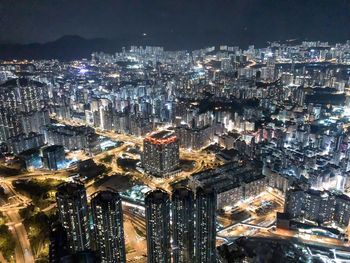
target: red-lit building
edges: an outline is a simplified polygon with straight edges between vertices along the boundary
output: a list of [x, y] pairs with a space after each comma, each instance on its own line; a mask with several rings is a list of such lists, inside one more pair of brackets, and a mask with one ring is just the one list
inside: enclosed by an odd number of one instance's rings
[[144, 139], [144, 146], [142, 163], [145, 170], [151, 174], [158, 176], [164, 176], [170, 173], [178, 168], [179, 164], [179, 143], [177, 138], [173, 131], [165, 130], [160, 131], [152, 133]]

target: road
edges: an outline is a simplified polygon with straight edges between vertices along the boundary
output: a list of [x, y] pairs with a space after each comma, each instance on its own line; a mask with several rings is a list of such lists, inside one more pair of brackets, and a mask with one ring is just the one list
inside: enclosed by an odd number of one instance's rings
[[8, 181], [1, 180], [0, 184], [8, 195], [8, 201], [0, 207], [0, 211], [4, 213], [7, 217], [9, 222], [8, 224], [15, 241], [16, 241], [15, 254], [16, 263], [30, 263], [34, 262], [34, 258], [26, 230], [22, 222], [21, 218], [19, 214], [19, 209], [23, 208], [30, 204], [31, 200], [15, 191], [11, 183], [6, 182]]
[[1, 180], [0, 184], [5, 190], [8, 196], [8, 201], [0, 207], [0, 211], [4, 213], [7, 217], [9, 222], [8, 225], [11, 232], [16, 242], [15, 253], [15, 257], [16, 263], [34, 263], [34, 258], [31, 247], [28, 237], [27, 232], [23, 224], [22, 225], [22, 220], [19, 214], [19, 209], [23, 208], [30, 204], [31, 200], [15, 191], [11, 183], [5, 180]]
[[22, 223], [21, 218], [19, 214], [19, 209], [26, 207], [27, 205], [31, 203], [31, 200], [15, 191], [11, 184], [4, 181], [1, 181], [0, 183], [7, 193], [9, 195], [8, 202], [0, 207], [0, 211], [1, 211], [7, 216], [9, 223], [9, 227], [16, 243], [15, 252], [15, 258], [17, 263], [30, 263], [34, 262], [32, 251], [26, 230]]
[[251, 64], [249, 64], [245, 67], [247, 68], [251, 68], [255, 66], [257, 64], [256, 61], [252, 60], [247, 61]]
[[9, 219], [11, 223], [10, 229], [15, 238], [16, 242], [15, 255], [16, 263], [32, 263], [34, 262], [34, 258], [28, 237], [26, 230], [24, 226], [21, 221], [21, 217], [19, 215], [18, 211], [10, 211], [5, 213]]

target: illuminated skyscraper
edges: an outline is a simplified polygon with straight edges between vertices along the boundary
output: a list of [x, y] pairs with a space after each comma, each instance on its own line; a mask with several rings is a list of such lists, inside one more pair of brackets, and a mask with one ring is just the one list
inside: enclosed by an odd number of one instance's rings
[[5, 141], [11, 137], [17, 136], [22, 133], [23, 133], [23, 128], [20, 121], [20, 116], [14, 112], [10, 109], [6, 108], [0, 108], [0, 141]]
[[196, 225], [195, 252], [195, 263], [213, 263], [217, 262], [216, 257], [216, 214], [215, 216], [216, 208], [216, 195], [215, 191], [209, 188], [198, 188], [196, 194]]
[[89, 220], [89, 214], [86, 193], [85, 189], [83, 184], [73, 183], [64, 183], [59, 186], [57, 190], [56, 197], [59, 214], [59, 218], [61, 223], [66, 230], [70, 249], [72, 253], [76, 252], [88, 250], [90, 247]]
[[49, 262], [54, 263], [59, 263], [61, 259], [69, 254], [68, 242], [67, 238], [67, 234], [65, 230], [60, 223], [56, 223], [52, 225], [51, 231], [49, 237], [50, 241], [49, 252]]
[[143, 165], [146, 171], [157, 176], [163, 176], [177, 169], [179, 162], [179, 143], [177, 138], [172, 131], [164, 130], [159, 132], [153, 133], [144, 139], [143, 161]]
[[49, 123], [48, 111], [43, 110], [44, 106], [44, 102], [47, 97], [47, 86], [42, 83], [24, 78], [20, 78], [18, 79], [11, 79], [0, 85], [0, 140], [4, 141], [11, 137], [16, 136], [22, 133], [39, 132], [41, 127]]
[[194, 258], [194, 195], [192, 191], [186, 188], [180, 188], [174, 190], [172, 196], [172, 222], [173, 244], [174, 249], [173, 254], [173, 263], [186, 263], [193, 262]]
[[169, 195], [165, 192], [159, 189], [148, 193], [145, 199], [146, 215], [147, 244], [148, 259], [148, 263], [171, 263], [170, 242], [170, 200]]
[[94, 224], [94, 230], [96, 249], [102, 263], [126, 263], [125, 250], [124, 232], [123, 225], [123, 217], [121, 199], [118, 193], [110, 191], [103, 191], [96, 194], [91, 201], [91, 206]]
[[5, 108], [17, 113], [22, 112], [26, 112], [37, 111], [41, 110], [41, 100], [47, 97], [47, 88], [45, 84], [35, 81], [30, 80], [25, 78], [20, 78], [18, 79], [12, 79], [0, 85], [0, 108]]
[[45, 167], [51, 170], [57, 170], [63, 167], [65, 159], [65, 155], [64, 148], [62, 145], [50, 145], [52, 146], [48, 146], [43, 149], [42, 150], [42, 154], [43, 162]]

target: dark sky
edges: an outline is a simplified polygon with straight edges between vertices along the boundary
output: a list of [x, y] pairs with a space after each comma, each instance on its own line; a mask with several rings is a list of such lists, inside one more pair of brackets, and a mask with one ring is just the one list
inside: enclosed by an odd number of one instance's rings
[[0, 0], [0, 42], [16, 42], [23, 43], [52, 41], [64, 35], [77, 35], [89, 38], [101, 37], [108, 38], [123, 38], [131, 36], [140, 36], [146, 32], [149, 37], [160, 38], [172, 38], [181, 37], [185, 39], [203, 41], [207, 38], [220, 38], [239, 43], [243, 41], [252, 43], [270, 40], [279, 40], [291, 38], [302, 38], [341, 41], [350, 38], [350, 0], [186, 0], [44, 0]]

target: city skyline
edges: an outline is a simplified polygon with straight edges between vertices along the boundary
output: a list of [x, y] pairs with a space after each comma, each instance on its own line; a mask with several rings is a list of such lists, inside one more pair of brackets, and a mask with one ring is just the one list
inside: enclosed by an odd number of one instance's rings
[[168, 263], [325, 262], [350, 262], [350, 43], [347, 26], [350, 22], [350, 2], [343, 0], [300, 1], [236, 0], [147, 1], [143, 0], [98, 1], [94, 0], [0, 1], [0, 262], [9, 263]]
[[[0, 254], [9, 261], [30, 262], [39, 257], [53, 262], [82, 260], [86, 262], [190, 262], [211, 263], [238, 258], [270, 257], [266, 249], [261, 250], [267, 243], [276, 248], [271, 253], [279, 253], [281, 258], [293, 253], [303, 258], [318, 258], [321, 250], [335, 249], [334, 257], [347, 257], [350, 196], [349, 108], [350, 42], [333, 44], [321, 41], [304, 41], [299, 44], [274, 42], [261, 49], [252, 45], [245, 49], [228, 45], [210, 46], [200, 49], [171, 51], [159, 46], [126, 46], [116, 53], [92, 52], [90, 59], [69, 61], [49, 60], [9, 60], [0, 62], [0, 138], [2, 142], [1, 175], [0, 179], [1, 221], [6, 240]], [[311, 251], [306, 253], [283, 246], [284, 239]], [[253, 243], [259, 254], [254, 256], [249, 250]], [[245, 250], [246, 256], [237, 252]]]

